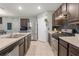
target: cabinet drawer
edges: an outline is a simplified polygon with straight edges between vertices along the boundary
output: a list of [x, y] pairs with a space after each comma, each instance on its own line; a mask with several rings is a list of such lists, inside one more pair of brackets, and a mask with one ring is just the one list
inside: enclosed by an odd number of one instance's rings
[[67, 42], [63, 41], [64, 40], [59, 39], [59, 44], [60, 44], [66, 48], [67, 48]]
[[69, 47], [69, 52], [72, 52], [74, 55], [79, 56], [79, 48], [74, 46], [70, 44]]

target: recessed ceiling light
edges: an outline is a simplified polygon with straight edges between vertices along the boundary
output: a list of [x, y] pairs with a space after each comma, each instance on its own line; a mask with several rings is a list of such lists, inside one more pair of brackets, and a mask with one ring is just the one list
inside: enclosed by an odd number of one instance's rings
[[22, 10], [22, 7], [20, 6], [17, 8], [20, 10]]
[[40, 6], [37, 7], [39, 11], [41, 8]]

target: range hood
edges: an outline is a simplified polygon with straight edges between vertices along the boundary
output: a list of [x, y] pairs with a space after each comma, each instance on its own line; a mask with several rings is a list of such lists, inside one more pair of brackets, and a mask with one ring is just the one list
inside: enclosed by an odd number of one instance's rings
[[60, 16], [59, 14], [59, 16], [54, 19], [57, 20], [63, 19], [64, 21], [65, 17], [62, 13]]
[[70, 17], [70, 13], [68, 12], [63, 12], [63, 13], [59, 15], [59, 16], [54, 19], [56, 20], [60, 20], [61, 19], [66, 20], [68, 16], [69, 17]]

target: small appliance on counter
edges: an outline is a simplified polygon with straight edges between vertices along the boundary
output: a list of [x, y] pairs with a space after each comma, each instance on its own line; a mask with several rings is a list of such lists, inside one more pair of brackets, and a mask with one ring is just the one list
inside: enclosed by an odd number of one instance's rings
[[55, 25], [54, 27], [53, 25], [53, 30], [54, 32], [58, 32], [61, 33], [61, 26], [59, 25]]

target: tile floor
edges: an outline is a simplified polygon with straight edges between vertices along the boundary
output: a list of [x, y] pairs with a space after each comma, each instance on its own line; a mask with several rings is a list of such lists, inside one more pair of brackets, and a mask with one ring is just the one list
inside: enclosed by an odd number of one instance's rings
[[55, 55], [50, 46], [48, 42], [35, 41], [33, 41], [32, 40], [31, 45], [26, 55], [27, 56], [54, 56]]

